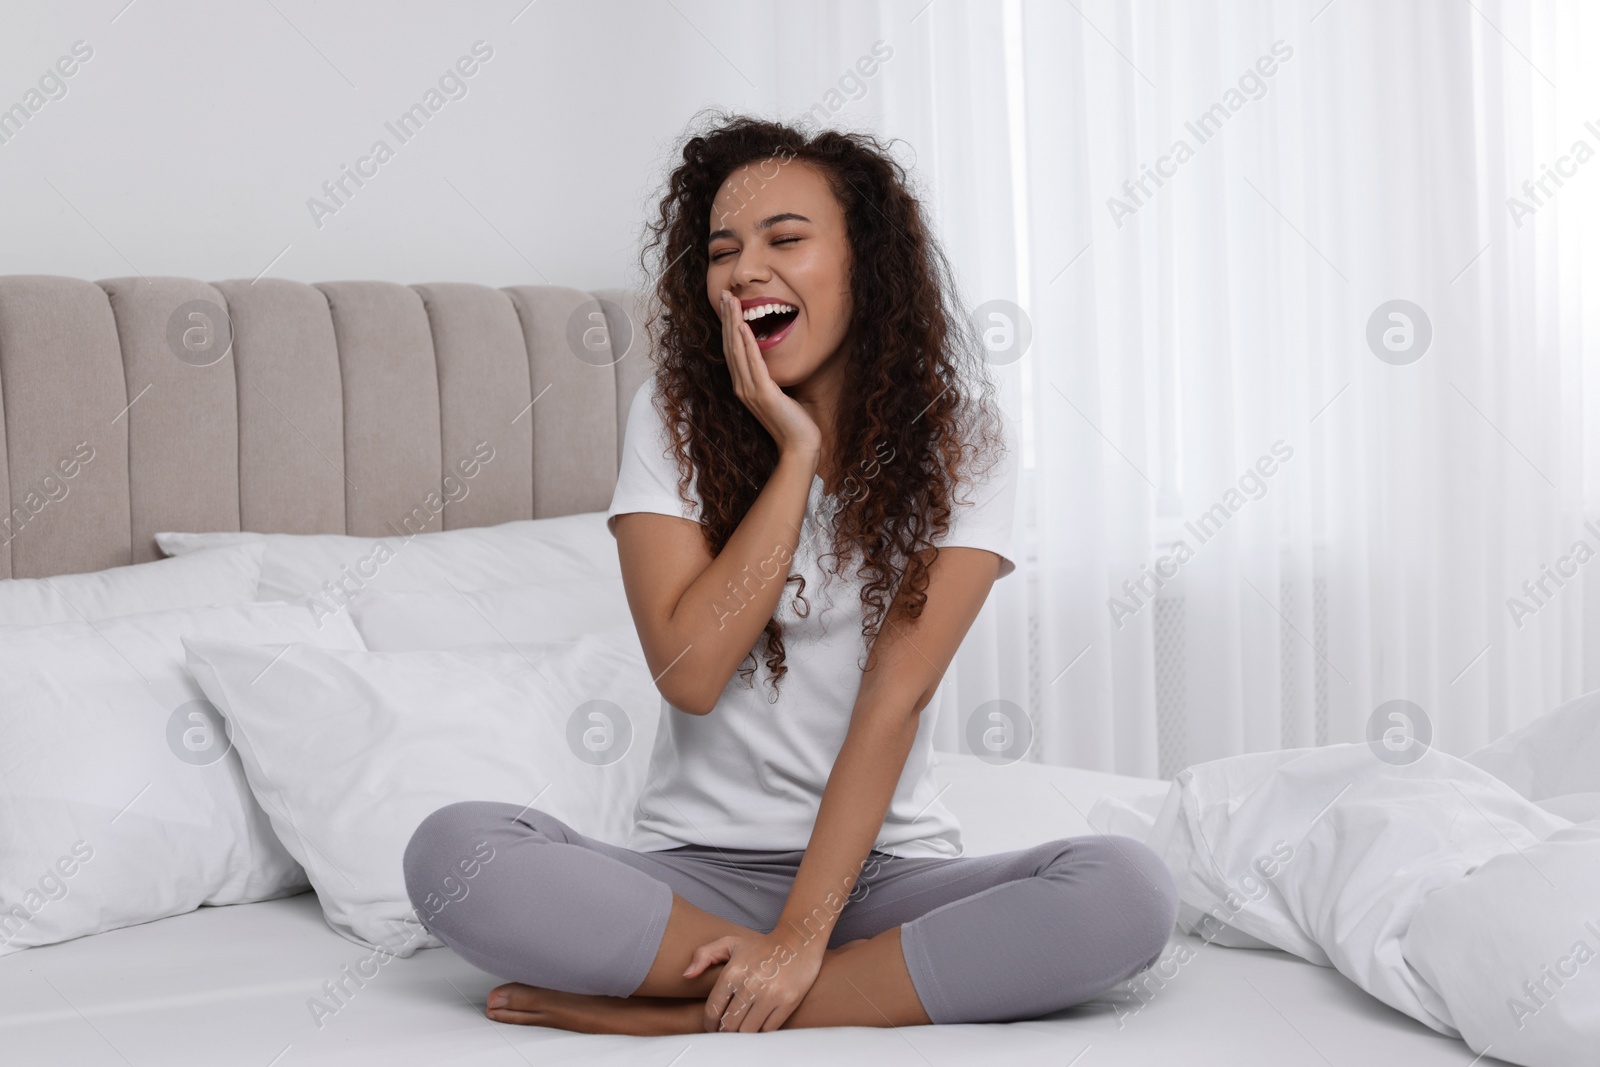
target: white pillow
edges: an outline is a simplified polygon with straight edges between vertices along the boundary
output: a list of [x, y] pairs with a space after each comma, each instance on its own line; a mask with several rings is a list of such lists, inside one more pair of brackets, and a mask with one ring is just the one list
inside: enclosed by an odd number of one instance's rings
[[[1377, 758], [1365, 742], [1245, 754], [1194, 765], [1178, 773], [1146, 843], [1160, 855], [1177, 881], [1181, 921], [1206, 914], [1244, 934], [1318, 964], [1335, 967], [1363, 990], [1442, 1033], [1458, 1036], [1446, 1004], [1402, 957], [1403, 940], [1416, 913], [1429, 897], [1499, 855], [1527, 849], [1569, 825], [1482, 770], [1436, 748], [1426, 748], [1413, 762], [1396, 765]], [[1476, 932], [1461, 928], [1456, 935], [1471, 939]], [[1204, 922], [1193, 931], [1208, 936]]]
[[369, 590], [397, 592], [466, 590], [621, 573], [614, 540], [606, 530], [603, 511], [545, 519], [515, 521], [493, 526], [377, 538], [340, 535], [302, 535], [246, 533], [157, 533], [156, 542], [167, 555], [184, 555], [204, 548], [260, 541], [266, 548], [257, 600], [299, 600], [307, 598], [320, 615], [336, 613]]
[[494, 800], [538, 807], [601, 841], [625, 846], [655, 737], [660, 702], [631, 625], [558, 643], [395, 653], [320, 650], [304, 644], [284, 651], [198, 635], [187, 640], [189, 666], [199, 685], [228, 719], [253, 790], [270, 816], [280, 838], [307, 871], [331, 928], [351, 940], [403, 956], [441, 943], [422, 928], [403, 883], [402, 856], [414, 829], [434, 810], [460, 800]]
[[1593, 1064], [1600, 1031], [1600, 870], [1600, 820], [1557, 830], [1545, 840], [1493, 857], [1462, 878], [1431, 893], [1419, 907], [1404, 942], [1404, 961], [1440, 994], [1470, 1048], [1519, 1064]]
[[244, 604], [123, 616], [101, 621], [11, 628], [0, 641], [0, 836], [6, 847], [0, 870], [0, 954], [180, 914], [204, 904], [231, 904], [289, 895], [306, 888], [305, 872], [281, 844], [250, 793], [237, 753], [230, 750], [222, 720], [186, 671], [182, 638], [195, 633], [240, 641], [319, 641], [336, 648], [360, 649], [359, 634], [343, 618], [321, 628], [303, 605]]
[[180, 559], [166, 559], [86, 573], [53, 576], [49, 578], [0, 580], [0, 625], [34, 625], [61, 622], [95, 621], [121, 615], [247, 602], [255, 599], [263, 558], [262, 544], [241, 543], [234, 546], [211, 548]]
[[1505, 735], [1465, 757], [1468, 762], [1492, 774], [1529, 799], [1549, 808], [1548, 801], [1574, 795], [1600, 793], [1600, 690], [1595, 690], [1562, 704], [1523, 727]]
[[374, 590], [353, 601], [350, 611], [368, 649], [374, 651], [411, 651], [500, 642], [539, 643], [568, 639], [614, 627], [633, 626], [620, 573], [615, 574], [470, 591], [424, 592], [387, 592]]

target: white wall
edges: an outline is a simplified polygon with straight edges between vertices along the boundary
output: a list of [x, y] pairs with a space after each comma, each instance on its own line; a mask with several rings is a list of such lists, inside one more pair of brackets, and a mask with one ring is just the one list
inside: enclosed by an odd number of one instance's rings
[[[306, 281], [359, 278], [597, 287], [639, 283], [634, 266], [640, 234], [676, 140], [696, 109], [709, 105], [771, 114], [776, 100], [772, 0], [732, 3], [691, 0], [497, 0], [493, 3], [272, 0], [108, 0], [66, 5], [5, 1], [0, 7], [0, 108], [43, 102], [21, 127], [0, 130], [0, 274], [56, 274], [88, 278], [175, 275], [211, 280], [267, 275]], [[415, 137], [404, 144], [386, 128], [479, 41], [493, 50], [456, 99], [447, 99]], [[395, 152], [319, 229], [306, 202], [345, 166], [354, 167], [381, 137]], [[93, 49], [58, 99], [26, 96], [78, 40]], [[810, 100], [829, 88], [820, 78]]]

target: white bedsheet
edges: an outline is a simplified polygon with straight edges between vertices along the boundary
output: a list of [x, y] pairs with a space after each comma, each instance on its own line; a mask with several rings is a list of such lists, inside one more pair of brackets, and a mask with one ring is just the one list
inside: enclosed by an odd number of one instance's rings
[[[1277, 951], [1234, 951], [1177, 936], [1158, 968], [1092, 1002], [1035, 1022], [889, 1030], [862, 1028], [644, 1039], [601, 1037], [492, 1023], [481, 1014], [485, 995], [498, 982], [443, 948], [388, 962], [318, 1029], [307, 1002], [365, 953], [327, 928], [313, 894], [197, 912], [0, 958], [0, 1063], [126, 1067], [246, 1064], [258, 1067], [321, 1064], [659, 1064], [748, 1064], [757, 1052], [764, 1064], [859, 1063], [917, 1066], [994, 1062], [1089, 1067], [1167, 1063], [1261, 1067], [1308, 1063], [1465, 1067], [1473, 1058], [1462, 1042], [1441, 1036], [1361, 991], [1338, 973]], [[1084, 816], [1101, 797], [1161, 797], [1169, 783], [1024, 764], [997, 768], [970, 757], [940, 757], [949, 785], [944, 798], [961, 819], [971, 855], [1016, 848], [1054, 837], [1092, 832]]]

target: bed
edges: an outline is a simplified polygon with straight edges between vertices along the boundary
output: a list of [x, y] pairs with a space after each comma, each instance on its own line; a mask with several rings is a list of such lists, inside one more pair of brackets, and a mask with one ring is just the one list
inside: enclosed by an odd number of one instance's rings
[[[158, 560], [157, 532], [173, 530], [385, 536], [412, 515], [433, 531], [603, 511], [611, 497], [626, 406], [648, 373], [636, 296], [623, 290], [340, 282], [313, 286], [271, 279], [208, 284], [190, 279], [0, 277], [0, 497], [13, 505], [0, 556], [0, 578], [38, 579]], [[1472, 1051], [1373, 998], [1335, 971], [1282, 952], [1227, 948], [1175, 934], [1171, 964], [1057, 1016], [1025, 1023], [888, 1030], [857, 1029], [643, 1039], [586, 1036], [488, 1022], [481, 1003], [496, 980], [439, 947], [389, 961], [330, 1017], [314, 1018], [307, 1002], [364, 951], [326, 924], [315, 892], [212, 908], [207, 907], [0, 957], [0, 1043], [6, 1063], [116, 1064], [717, 1063], [760, 1054], [774, 1062], [1015, 1063], [1471, 1064]], [[1100, 830], [1087, 814], [1105, 798], [1147, 803], [1166, 794], [1170, 783], [1025, 763], [996, 767], [968, 755], [940, 754], [946, 802], [962, 821], [967, 850], [975, 855]], [[434, 513], [418, 516], [415, 502], [434, 490], [451, 461], [489, 438], [501, 457]], [[40, 476], [86, 440], [97, 452], [59, 501], [27, 505]]]
[[[613, 1063], [744, 1063], [756, 1047], [769, 1063], [859, 1062], [890, 1063], [1144, 1064], [1170, 1062], [1260, 1067], [1313, 1063], [1462, 1067], [1474, 1060], [1468, 1048], [1377, 1002], [1338, 973], [1281, 952], [1224, 948], [1187, 936], [1195, 957], [1143, 991], [1126, 987], [1098, 1000], [1034, 1022], [881, 1031], [861, 1028], [679, 1038], [600, 1037], [490, 1023], [481, 1012], [486, 993], [499, 982], [442, 948], [391, 961], [319, 1029], [306, 1002], [363, 951], [325, 926], [313, 892], [278, 900], [211, 908], [0, 958], [1, 1039], [11, 1063], [209, 1065]], [[971, 756], [943, 754], [944, 800], [958, 815], [973, 854], [1024, 846], [1054, 836], [1092, 832], [1083, 815], [1100, 796], [1139, 797], [1167, 791], [1165, 782], [1029, 764], [996, 767]]]

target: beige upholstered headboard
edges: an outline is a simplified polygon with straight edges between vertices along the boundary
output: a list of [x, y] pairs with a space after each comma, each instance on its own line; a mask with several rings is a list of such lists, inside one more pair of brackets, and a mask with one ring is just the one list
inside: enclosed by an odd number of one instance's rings
[[[628, 403], [650, 372], [639, 295], [625, 290], [587, 292], [552, 286], [498, 288], [448, 283], [407, 286], [369, 281], [306, 284], [268, 279], [214, 283], [178, 278], [124, 278], [95, 282], [47, 275], [0, 277], [0, 495], [10, 508], [0, 526], [0, 579], [82, 572], [158, 558], [157, 530], [235, 530], [380, 536], [415, 529], [420, 513], [433, 531], [606, 509], [613, 491]], [[444, 477], [488, 450], [494, 452], [469, 479]]]

